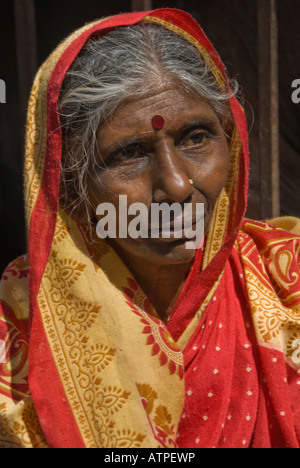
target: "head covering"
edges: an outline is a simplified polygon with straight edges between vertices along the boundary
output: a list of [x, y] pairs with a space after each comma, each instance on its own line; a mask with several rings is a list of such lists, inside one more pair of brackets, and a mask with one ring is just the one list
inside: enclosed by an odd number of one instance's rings
[[[87, 230], [69, 217], [59, 206], [60, 168], [62, 141], [57, 104], [62, 83], [67, 71], [87, 41], [92, 37], [105, 34], [114, 28], [144, 22], [153, 23], [171, 30], [196, 46], [202, 54], [221, 89], [228, 89], [228, 79], [222, 62], [202, 30], [190, 15], [179, 10], [160, 9], [156, 11], [118, 15], [86, 25], [62, 42], [41, 67], [34, 82], [29, 102], [26, 138], [25, 183], [26, 214], [28, 229], [28, 268], [25, 256], [11, 264], [5, 272], [1, 285], [2, 325], [10, 351], [11, 369], [4, 369], [0, 383], [0, 438], [6, 445], [65, 447], [203, 447], [298, 446], [300, 438], [299, 402], [300, 377], [295, 342], [300, 339], [299, 274], [296, 259], [299, 254], [299, 238], [267, 224], [244, 219], [247, 197], [248, 175], [248, 140], [244, 112], [234, 96], [229, 101], [235, 124], [230, 145], [230, 170], [227, 183], [218, 199], [204, 249], [197, 252], [192, 268], [166, 324], [160, 320], [150, 302], [114, 250], [103, 240], [93, 238]], [[29, 299], [22, 291], [29, 276]], [[22, 351], [16, 367], [17, 343]], [[29, 375], [27, 383], [27, 358], [29, 354]]]

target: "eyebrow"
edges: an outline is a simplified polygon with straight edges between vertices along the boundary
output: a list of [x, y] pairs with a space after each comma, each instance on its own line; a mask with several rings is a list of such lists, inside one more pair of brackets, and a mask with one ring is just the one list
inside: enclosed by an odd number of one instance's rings
[[145, 137], [144, 139], [139, 136], [134, 135], [134, 136], [118, 140], [114, 142], [110, 145], [105, 150], [108, 155], [112, 155], [121, 149], [125, 149], [133, 145], [138, 144], [143, 142], [141, 141], [145, 141]]
[[[175, 129], [170, 133], [176, 133], [181, 137], [186, 133], [194, 129], [201, 128], [208, 128], [212, 131], [216, 131], [219, 121], [217, 117], [207, 117], [195, 118], [189, 121], [184, 123], [180, 128]], [[105, 152], [109, 155], [112, 155], [121, 149], [125, 149], [135, 144], [146, 144], [156, 137], [152, 134], [148, 136], [138, 135], [134, 135], [130, 137], [118, 140], [114, 142], [106, 148]]]
[[208, 128], [212, 131], [216, 131], [219, 123], [220, 123], [216, 115], [216, 118], [211, 117], [199, 118], [192, 119], [192, 120], [186, 123], [179, 129], [179, 133], [185, 133], [186, 131], [190, 131], [197, 128]]

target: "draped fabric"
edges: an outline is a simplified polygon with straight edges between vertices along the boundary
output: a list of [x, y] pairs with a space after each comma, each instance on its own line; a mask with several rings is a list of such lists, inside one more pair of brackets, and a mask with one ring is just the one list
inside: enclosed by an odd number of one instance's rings
[[142, 21], [168, 28], [194, 44], [202, 54], [221, 89], [229, 88], [226, 72], [217, 54], [201, 29], [187, 13], [170, 9], [162, 9], [149, 12], [125, 14], [88, 24], [61, 43], [40, 69], [33, 85], [28, 108], [25, 166], [25, 199], [28, 230], [28, 253], [14, 261], [5, 270], [0, 287], [0, 343], [7, 353], [0, 361], [0, 447], [107, 447], [111, 448], [224, 447], [299, 447], [300, 435], [300, 286], [299, 270], [300, 242], [298, 221], [292, 218], [260, 222], [245, 219], [248, 177], [248, 147], [246, 123], [243, 110], [235, 98], [229, 100], [235, 124], [230, 145], [231, 164], [228, 180], [215, 206], [213, 219], [203, 247], [197, 251], [191, 270], [166, 324], [160, 320], [154, 308], [128, 269], [108, 243], [68, 216], [59, 205], [61, 138], [57, 104], [61, 85], [66, 72], [88, 39], [93, 36], [104, 34], [117, 26], [126, 26]]

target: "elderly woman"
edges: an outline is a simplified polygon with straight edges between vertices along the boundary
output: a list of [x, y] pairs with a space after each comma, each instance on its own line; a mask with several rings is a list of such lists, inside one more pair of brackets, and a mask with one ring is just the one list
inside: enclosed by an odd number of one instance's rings
[[[1, 283], [0, 337], [6, 352], [0, 368], [0, 447], [154, 447], [300, 447], [300, 284], [298, 264], [300, 238], [290, 232], [298, 221], [289, 218], [268, 223], [244, 219], [247, 196], [248, 162], [247, 134], [244, 113], [235, 96], [238, 87], [227, 78], [224, 66], [200, 27], [187, 13], [165, 8], [157, 11], [120, 15], [88, 24], [65, 40], [45, 62], [35, 80], [29, 102], [25, 168], [25, 193], [28, 227], [28, 254], [9, 264]], [[175, 203], [184, 210], [191, 208], [187, 223], [192, 233], [175, 226], [176, 215], [170, 216], [169, 237], [161, 220], [155, 225], [150, 215], [153, 204], [169, 207]], [[139, 232], [132, 205], [145, 206], [149, 231]], [[116, 215], [114, 229], [104, 239], [103, 228], [113, 220], [107, 213], [112, 206]], [[200, 243], [192, 243], [198, 223], [203, 229]], [[133, 221], [138, 235], [128, 235]]]

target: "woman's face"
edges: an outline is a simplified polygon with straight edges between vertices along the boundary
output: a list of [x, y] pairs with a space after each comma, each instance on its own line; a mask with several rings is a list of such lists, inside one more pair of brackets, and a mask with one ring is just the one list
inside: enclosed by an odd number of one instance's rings
[[[114, 205], [118, 214], [119, 202], [119, 195], [127, 195], [127, 206], [137, 202], [145, 204], [149, 214], [149, 228], [151, 227], [150, 216], [151, 203], [166, 203], [170, 205], [175, 202], [192, 204], [194, 211], [197, 203], [204, 203], [204, 233], [208, 231], [215, 203], [227, 179], [230, 161], [227, 140], [218, 117], [209, 105], [202, 98], [190, 96], [174, 85], [169, 85], [159, 88], [157, 92], [147, 97], [128, 102], [107, 122], [99, 128], [97, 137], [99, 149], [99, 166], [91, 176], [89, 183], [90, 196], [94, 212], [100, 203], [108, 202]], [[118, 238], [118, 218], [117, 221], [117, 237], [110, 241], [123, 258], [136, 258], [139, 262], [148, 261], [162, 265], [181, 263], [191, 261], [196, 251], [186, 248], [187, 238], [177, 238], [165, 239], [161, 237], [155, 238]], [[158, 130], [152, 127], [152, 118], [157, 115], [164, 118], [164, 127]], [[133, 216], [128, 216], [128, 223], [132, 220]]]

